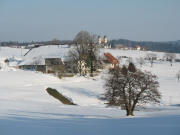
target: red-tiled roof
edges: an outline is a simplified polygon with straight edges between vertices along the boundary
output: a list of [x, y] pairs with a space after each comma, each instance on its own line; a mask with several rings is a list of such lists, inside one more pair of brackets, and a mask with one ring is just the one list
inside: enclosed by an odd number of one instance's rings
[[118, 58], [117, 60], [112, 54], [108, 53], [104, 53], [104, 55], [110, 63], [115, 64], [113, 65], [119, 64]]

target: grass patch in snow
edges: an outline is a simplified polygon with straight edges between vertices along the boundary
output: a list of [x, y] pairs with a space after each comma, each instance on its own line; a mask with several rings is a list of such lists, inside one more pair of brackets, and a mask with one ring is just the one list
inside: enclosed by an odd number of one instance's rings
[[71, 105], [77, 105], [75, 104], [66, 97], [60, 93], [55, 89], [49, 88], [48, 88], [46, 90], [48, 93], [50, 95], [57, 99], [64, 104]]

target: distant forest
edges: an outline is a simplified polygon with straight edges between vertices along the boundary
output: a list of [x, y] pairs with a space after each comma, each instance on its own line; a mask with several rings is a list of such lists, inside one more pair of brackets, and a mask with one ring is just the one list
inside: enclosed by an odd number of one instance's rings
[[[112, 46], [114, 48], [119, 45], [122, 45], [130, 47], [136, 47], [138, 45], [148, 50], [155, 51], [163, 52], [180, 53], [180, 40], [176, 41], [162, 42], [143, 41], [133, 41], [125, 39], [120, 39], [116, 40], [111, 40], [110, 42]], [[60, 41], [55, 39], [51, 41], [49, 41], [33, 42], [23, 42], [23, 43], [8, 41], [10, 42], [0, 42], [0, 46], [26, 46], [30, 44], [41, 44], [45, 45], [54, 44], [73, 44], [73, 40], [62, 40]]]
[[163, 42], [159, 42], [145, 41], [134, 41], [123, 39], [120, 39], [116, 40], [111, 40], [110, 43], [111, 43], [113, 47], [117, 47], [116, 46], [121, 44], [122, 45], [130, 47], [136, 47], [138, 45], [148, 50], [154, 51], [165, 52], [176, 53], [180, 53], [180, 40], [176, 41]]
[[62, 44], [60, 45], [69, 44], [73, 44], [73, 40], [60, 40], [62, 41], [58, 40], [54, 39], [55, 40], [47, 41], [42, 41], [34, 42], [36, 41], [28, 42], [16, 42], [12, 41], [4, 42], [0, 42], [0, 46], [27, 46], [32, 44], [36, 44], [49, 45], [57, 45]]

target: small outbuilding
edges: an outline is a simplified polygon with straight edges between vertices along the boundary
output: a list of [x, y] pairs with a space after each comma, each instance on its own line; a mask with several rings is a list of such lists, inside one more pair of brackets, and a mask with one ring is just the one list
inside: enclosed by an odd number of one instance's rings
[[106, 57], [106, 62], [110, 63], [113, 68], [115, 68], [119, 66], [119, 62], [117, 58], [116, 58], [110, 53], [104, 53], [105, 59]]

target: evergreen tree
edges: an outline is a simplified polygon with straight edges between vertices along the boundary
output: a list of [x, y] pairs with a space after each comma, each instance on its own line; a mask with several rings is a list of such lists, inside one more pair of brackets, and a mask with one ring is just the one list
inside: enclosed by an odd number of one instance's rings
[[128, 71], [135, 73], [136, 72], [136, 68], [134, 64], [131, 62], [130, 64], [129, 62]]

